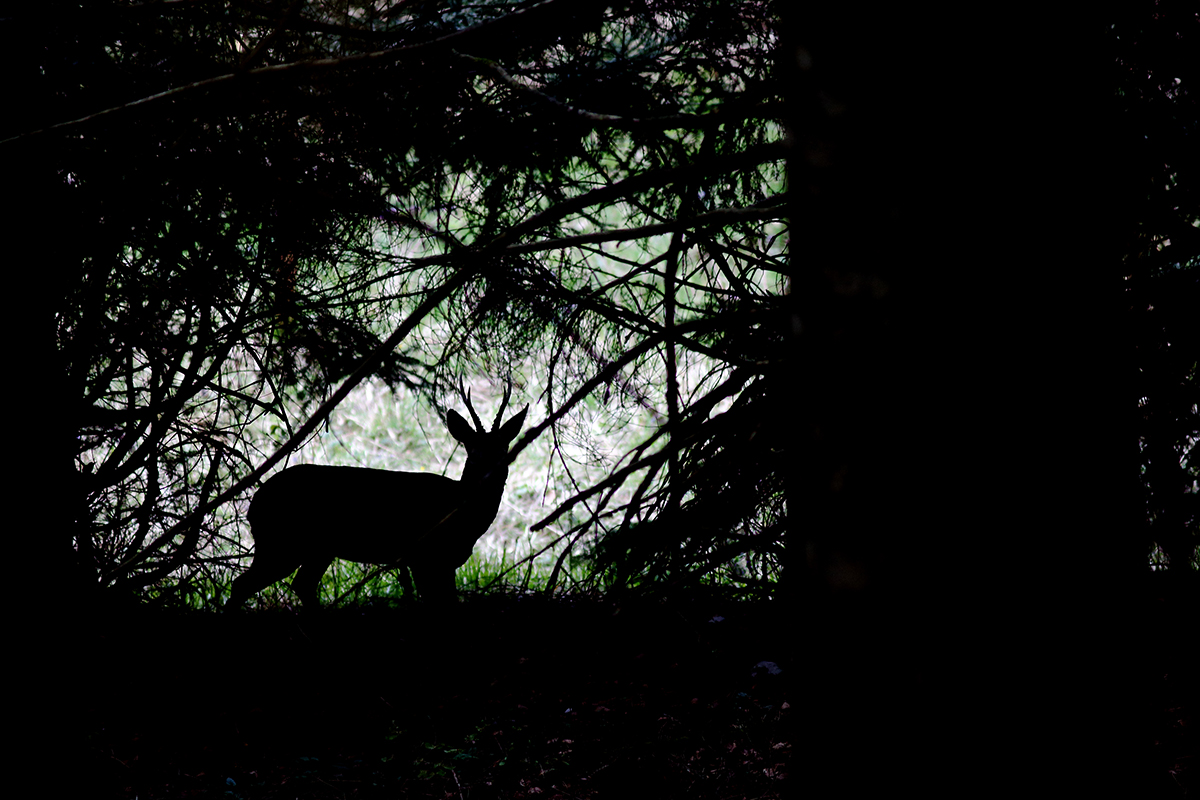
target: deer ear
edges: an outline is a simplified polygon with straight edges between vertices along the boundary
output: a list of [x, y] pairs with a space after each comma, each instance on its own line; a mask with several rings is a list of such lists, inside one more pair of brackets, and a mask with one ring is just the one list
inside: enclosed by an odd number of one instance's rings
[[528, 410], [528, 405], [520, 411], [520, 412], [501, 427], [500, 431], [501, 437], [504, 441], [509, 442], [515, 439], [520, 432]]
[[455, 410], [451, 409], [447, 411], [446, 421], [449, 431], [456, 440], [465, 445], [475, 438], [476, 432], [472, 426]]

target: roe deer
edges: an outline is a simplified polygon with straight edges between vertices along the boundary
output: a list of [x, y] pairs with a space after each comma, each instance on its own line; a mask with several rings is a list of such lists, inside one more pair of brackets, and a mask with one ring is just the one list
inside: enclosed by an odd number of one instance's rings
[[347, 467], [299, 465], [282, 470], [265, 482], [253, 498], [247, 513], [256, 547], [251, 567], [235, 580], [227, 609], [239, 608], [251, 595], [299, 570], [291, 585], [306, 608], [318, 608], [318, 589], [322, 576], [335, 558], [378, 564], [407, 563], [420, 596], [426, 600], [445, 600], [455, 595], [454, 571], [469, 559], [476, 541], [484, 535], [497, 513], [508, 473], [508, 446], [521, 431], [528, 405], [501, 427], [501, 421], [512, 387], [508, 388], [490, 431], [484, 428], [471, 404], [469, 392], [463, 396], [476, 427], [449, 409], [446, 420], [450, 433], [465, 447], [467, 458], [460, 481], [436, 474]]

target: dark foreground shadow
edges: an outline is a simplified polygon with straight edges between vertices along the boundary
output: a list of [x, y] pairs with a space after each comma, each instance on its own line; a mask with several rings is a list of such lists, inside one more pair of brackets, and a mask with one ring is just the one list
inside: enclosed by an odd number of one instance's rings
[[441, 610], [340, 610], [304, 615], [283, 612], [155, 618], [94, 633], [95, 681], [81, 699], [87, 780], [96, 795], [123, 797], [439, 797], [606, 796], [635, 784], [661, 797], [783, 797], [792, 752], [781, 621], [769, 608], [695, 605], [616, 609], [599, 605], [489, 596]]

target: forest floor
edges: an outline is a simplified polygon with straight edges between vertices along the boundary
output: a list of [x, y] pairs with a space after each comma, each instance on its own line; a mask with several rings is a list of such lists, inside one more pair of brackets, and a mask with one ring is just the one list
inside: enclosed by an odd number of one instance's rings
[[284, 611], [183, 617], [169, 630], [108, 632], [98, 636], [97, 664], [105, 664], [85, 725], [96, 794], [132, 798], [577, 798], [610, 797], [636, 786], [643, 797], [780, 798], [790, 751], [788, 700], [777, 663], [783, 640], [768, 615], [747, 607], [728, 615], [686, 616], [671, 612], [627, 615], [597, 605], [492, 596], [475, 598], [448, 613], [434, 614], [419, 608], [324, 611], [308, 617]]
[[[796, 627], [776, 609], [762, 606], [621, 608], [595, 603], [496, 595], [473, 598], [442, 614], [416, 608], [341, 609], [307, 616], [285, 611], [230, 614], [137, 615], [118, 624], [91, 626], [80, 649], [84, 683], [78, 687], [83, 784], [88, 797], [150, 798], [506, 798], [788, 798], [793, 755], [798, 753], [798, 704], [785, 650]], [[1154, 720], [1145, 736], [1157, 787], [1142, 797], [1196, 797], [1194, 712], [1176, 662], [1151, 689]]]

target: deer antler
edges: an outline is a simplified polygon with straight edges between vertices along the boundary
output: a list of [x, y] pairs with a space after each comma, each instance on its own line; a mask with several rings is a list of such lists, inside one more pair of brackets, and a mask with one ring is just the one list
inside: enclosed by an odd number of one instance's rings
[[471, 403], [469, 389], [464, 389], [463, 380], [460, 375], [459, 382], [459, 391], [460, 395], [464, 400], [477, 430], [481, 432], [486, 430]]
[[504, 412], [508, 404], [511, 394], [512, 386], [511, 377], [506, 382], [506, 388], [503, 396], [501, 405], [492, 426], [492, 431], [497, 431], [501, 423]]

